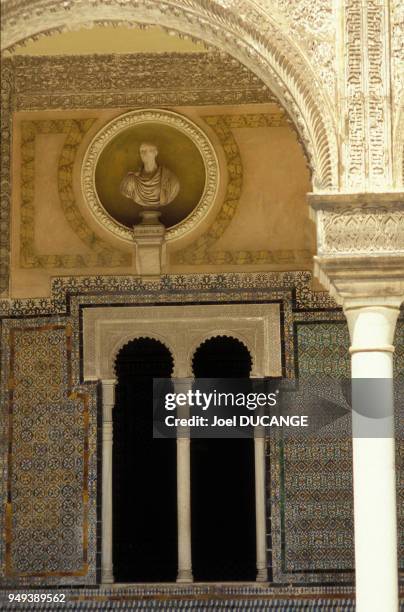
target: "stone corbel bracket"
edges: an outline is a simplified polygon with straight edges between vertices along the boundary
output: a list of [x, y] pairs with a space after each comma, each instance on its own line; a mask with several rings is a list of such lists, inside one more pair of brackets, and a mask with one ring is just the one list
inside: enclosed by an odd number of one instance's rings
[[400, 300], [404, 298], [404, 192], [393, 192], [391, 193], [317, 194], [309, 193], [308, 198], [312, 219], [316, 222], [318, 254], [314, 258], [314, 273], [340, 304], [351, 299], [382, 296]]

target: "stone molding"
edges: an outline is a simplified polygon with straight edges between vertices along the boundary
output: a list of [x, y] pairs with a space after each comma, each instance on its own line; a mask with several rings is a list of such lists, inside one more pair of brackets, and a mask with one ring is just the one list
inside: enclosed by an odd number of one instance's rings
[[251, 377], [278, 376], [282, 375], [280, 325], [280, 304], [230, 304], [210, 305], [156, 306], [152, 308], [127, 306], [83, 308], [83, 374], [86, 381], [101, 379], [114, 379], [114, 365], [117, 354], [126, 343], [133, 339], [141, 337], [149, 337], [161, 341], [169, 350], [174, 358], [174, 377], [192, 377], [192, 361], [195, 350], [208, 339], [217, 336], [229, 336], [240, 340], [248, 349], [252, 358]]
[[114, 219], [108, 214], [99, 199], [95, 184], [95, 173], [98, 160], [102, 152], [115, 136], [128, 128], [145, 123], [151, 122], [174, 128], [185, 134], [197, 148], [203, 160], [205, 168], [205, 186], [200, 199], [190, 214], [184, 220], [172, 227], [166, 229], [165, 239], [168, 243], [189, 234], [202, 221], [213, 205], [218, 189], [220, 177], [218, 160], [212, 144], [205, 133], [187, 117], [171, 111], [160, 109], [135, 110], [117, 117], [101, 128], [91, 142], [85, 154], [82, 166], [81, 177], [82, 190], [87, 204], [98, 222], [116, 236], [133, 244], [133, 229], [125, 226]]
[[349, 301], [360, 301], [370, 298], [383, 301], [390, 300], [398, 307], [404, 300], [404, 256], [386, 255], [378, 255], [334, 257], [314, 256], [314, 273], [338, 304], [344, 305]]

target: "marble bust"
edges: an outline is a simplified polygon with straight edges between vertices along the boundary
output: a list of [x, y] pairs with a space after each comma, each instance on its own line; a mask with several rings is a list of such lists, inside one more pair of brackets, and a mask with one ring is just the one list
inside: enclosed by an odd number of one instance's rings
[[145, 142], [140, 145], [139, 151], [142, 162], [142, 167], [137, 172], [129, 172], [122, 181], [120, 187], [120, 191], [122, 195], [133, 200], [138, 205], [151, 209], [158, 209], [172, 202], [177, 195], [180, 189], [180, 184], [178, 179], [175, 174], [166, 167], [157, 163], [156, 158], [158, 154], [157, 146], [151, 143]]

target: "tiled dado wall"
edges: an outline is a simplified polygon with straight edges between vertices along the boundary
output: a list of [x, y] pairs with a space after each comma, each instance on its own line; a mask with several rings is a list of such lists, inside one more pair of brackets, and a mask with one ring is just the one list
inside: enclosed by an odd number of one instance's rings
[[3, 368], [5, 434], [8, 444], [6, 455], [3, 530], [5, 543], [3, 570], [7, 584], [76, 583], [96, 582], [96, 494], [97, 466], [96, 441], [97, 407], [95, 389], [82, 387], [74, 383], [72, 373], [71, 325], [64, 319], [53, 319], [15, 319], [10, 325], [3, 327]]
[[[285, 373], [290, 376], [297, 372], [304, 378], [318, 372], [349, 377], [348, 333], [342, 314], [329, 300], [309, 299], [304, 287], [290, 289], [290, 274], [283, 284], [264, 277], [261, 288], [257, 279], [245, 288], [233, 275], [213, 284], [203, 276], [190, 288], [179, 279], [175, 286], [135, 285], [107, 294], [101, 280], [78, 286], [64, 295], [64, 302], [54, 294], [53, 301], [15, 303], [13, 311], [8, 310], [2, 324], [1, 386], [2, 390], [4, 449], [2, 491], [2, 581], [8, 585], [95, 585], [99, 580], [100, 557], [99, 524], [100, 485], [99, 474], [100, 403], [95, 385], [83, 384], [80, 379], [80, 324], [82, 307], [87, 304], [152, 304], [157, 302], [171, 304], [200, 301], [281, 301], [283, 308], [282, 319]], [[270, 572], [274, 582], [301, 585], [327, 584], [338, 592], [338, 584], [353, 582], [352, 484], [351, 446], [349, 437], [342, 438], [329, 433], [304, 442], [271, 438], [268, 445], [268, 539]], [[395, 371], [404, 377], [404, 322], [399, 322], [396, 338]], [[404, 533], [403, 492], [403, 486], [399, 490], [400, 531]], [[398, 465], [404, 450], [402, 440], [397, 446]], [[37, 315], [47, 309], [59, 309], [59, 314]]]

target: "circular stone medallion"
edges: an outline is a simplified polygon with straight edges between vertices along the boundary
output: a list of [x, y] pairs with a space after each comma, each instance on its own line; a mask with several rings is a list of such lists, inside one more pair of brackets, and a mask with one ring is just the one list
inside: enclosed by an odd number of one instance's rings
[[[201, 129], [187, 118], [171, 111], [151, 109], [133, 111], [117, 117], [100, 130], [89, 145], [83, 161], [81, 181], [85, 199], [96, 219], [105, 227], [117, 236], [125, 240], [133, 241], [133, 228], [140, 220], [140, 213], [143, 207], [122, 193], [122, 182], [129, 173], [144, 174], [145, 170], [139, 151], [141, 144], [146, 143], [154, 145], [158, 152], [155, 160], [158, 167], [163, 169], [161, 176], [174, 175], [179, 183], [178, 193], [170, 203], [159, 208], [161, 215], [160, 220], [167, 229], [165, 237], [169, 241], [181, 237], [194, 229], [205, 216], [213, 204], [217, 191], [219, 179], [219, 165], [213, 146]], [[145, 182], [148, 189], [147, 173]]]

